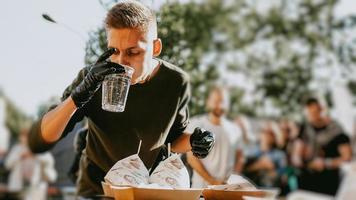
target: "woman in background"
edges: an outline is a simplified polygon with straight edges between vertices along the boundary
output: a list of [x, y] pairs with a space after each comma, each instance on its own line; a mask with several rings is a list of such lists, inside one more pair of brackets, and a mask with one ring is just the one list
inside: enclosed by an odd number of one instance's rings
[[32, 154], [28, 147], [28, 130], [22, 130], [19, 136], [19, 142], [12, 147], [5, 161], [5, 167], [10, 170], [10, 174], [8, 182], [8, 190], [11, 192], [23, 192], [23, 199], [27, 200], [34, 199], [39, 200], [43, 200], [47, 199], [47, 193], [48, 183], [56, 180], [57, 174], [54, 167], [54, 160], [53, 156], [49, 153], [37, 154]]

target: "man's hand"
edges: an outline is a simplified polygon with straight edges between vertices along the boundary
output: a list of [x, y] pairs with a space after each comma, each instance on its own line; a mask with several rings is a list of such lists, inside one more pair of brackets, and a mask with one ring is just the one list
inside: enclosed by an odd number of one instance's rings
[[308, 168], [316, 171], [320, 171], [319, 172], [324, 170], [325, 167], [324, 162], [322, 158], [315, 158], [315, 159], [311, 161], [308, 165]]
[[258, 162], [260, 167], [262, 168], [260, 169], [273, 170], [275, 169], [275, 166], [273, 162], [268, 156], [265, 155], [263, 156], [260, 158], [259, 158]]
[[21, 159], [25, 159], [33, 157], [33, 154], [29, 151], [24, 151], [26, 152], [22, 152], [21, 157]]
[[208, 181], [210, 185], [222, 185], [226, 184], [226, 182], [214, 179], [213, 179], [209, 181]]
[[193, 133], [190, 137], [190, 143], [192, 148], [191, 150], [194, 156], [200, 159], [205, 158], [209, 153], [213, 147], [215, 142], [214, 134], [209, 131], [199, 128], [195, 128], [194, 132]]
[[105, 52], [99, 57], [97, 61], [90, 69], [89, 73], [85, 77], [81, 83], [72, 91], [71, 96], [77, 108], [80, 108], [88, 102], [99, 88], [106, 75], [117, 73], [123, 73], [125, 69], [120, 65], [112, 62], [106, 61], [116, 50], [113, 47]]

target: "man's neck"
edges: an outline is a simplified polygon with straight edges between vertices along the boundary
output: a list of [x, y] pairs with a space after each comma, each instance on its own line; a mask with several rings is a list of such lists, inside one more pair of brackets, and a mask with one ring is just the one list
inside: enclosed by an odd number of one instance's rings
[[160, 62], [158, 60], [154, 59], [153, 60], [152, 64], [154, 67], [152, 71], [150, 76], [151, 78], [155, 76], [157, 73], [160, 67]]
[[160, 62], [158, 60], [154, 59], [152, 61], [152, 66], [154, 66], [150, 72], [148, 73], [147, 74], [142, 80], [143, 81], [139, 81], [140, 84], [147, 82], [156, 75], [160, 67]]
[[312, 125], [313, 126], [317, 128], [321, 128], [326, 126], [328, 124], [328, 120], [322, 117], [317, 120], [311, 123]]
[[219, 117], [211, 113], [209, 113], [208, 118], [210, 122], [214, 125], [221, 125], [221, 117]]

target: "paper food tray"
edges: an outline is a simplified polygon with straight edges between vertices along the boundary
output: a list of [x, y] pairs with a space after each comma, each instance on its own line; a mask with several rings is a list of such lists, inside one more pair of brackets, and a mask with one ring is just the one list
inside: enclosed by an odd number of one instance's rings
[[274, 199], [278, 196], [278, 191], [274, 190], [245, 190], [229, 191], [217, 190], [209, 189], [205, 189], [203, 192], [204, 199], [207, 200], [222, 200], [220, 199], [229, 200], [243, 200], [245, 196], [246, 197], [254, 197], [270, 199]]
[[102, 182], [102, 186], [104, 191], [105, 196], [113, 197], [117, 200], [195, 200], [199, 199], [203, 189], [193, 189], [189, 188], [185, 189], [176, 189], [154, 188], [144, 188], [128, 187], [124, 187], [110, 186], [109, 184]]

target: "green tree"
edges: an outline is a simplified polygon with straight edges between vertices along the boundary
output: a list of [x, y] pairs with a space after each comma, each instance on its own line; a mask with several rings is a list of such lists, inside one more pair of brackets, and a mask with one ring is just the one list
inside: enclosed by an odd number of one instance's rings
[[60, 102], [60, 97], [56, 96], [54, 96], [50, 97], [47, 101], [41, 103], [38, 108], [37, 112], [37, 116], [38, 118], [43, 116], [51, 107], [51, 106], [56, 105], [58, 105]]
[[5, 111], [6, 115], [5, 120], [5, 125], [8, 129], [10, 131], [11, 135], [17, 136], [22, 129], [24, 128], [28, 128], [32, 121], [32, 119], [27, 115], [13, 103], [11, 99], [8, 98], [2, 90], [0, 90], [0, 98], [4, 99], [6, 108]]
[[[287, 116], [300, 116], [301, 112], [300, 102], [306, 96], [316, 92], [311, 83], [316, 82], [320, 85], [324, 84], [315, 78], [315, 68], [327, 68], [333, 65], [351, 67], [355, 61], [355, 42], [339, 42], [341, 35], [355, 28], [355, 17], [349, 16], [342, 19], [336, 19], [333, 13], [338, 0], [299, 0], [291, 1], [285, 0], [269, 2], [263, 1], [223, 1], [219, 0], [191, 1], [184, 4], [173, 0], [163, 2], [157, 12], [159, 27], [159, 37], [163, 40], [164, 47], [161, 57], [179, 66], [190, 74], [192, 85], [192, 100], [190, 106], [192, 115], [204, 112], [204, 101], [209, 87], [218, 81], [230, 85], [232, 90], [232, 113], [244, 113], [263, 116], [268, 115], [264, 110], [268, 103], [278, 110], [277, 114]], [[106, 47], [105, 32], [102, 27], [91, 33], [87, 46], [86, 62], [91, 64]], [[237, 72], [253, 82], [253, 90], [246, 91], [246, 83], [233, 84], [233, 81], [227, 79], [227, 75]], [[115, 1], [105, 2], [101, 4], [107, 8]], [[322, 88], [321, 92], [326, 95], [328, 89]], [[247, 95], [255, 97], [244, 100]]]
[[[256, 86], [254, 91], [256, 99], [247, 105], [255, 107], [255, 113], [259, 115], [266, 115], [266, 112], [258, 112], [269, 103], [278, 110], [277, 115], [292, 116], [301, 115], [301, 99], [311, 94], [320, 93], [327, 98], [328, 93], [327, 82], [331, 80], [331, 76], [323, 80], [318, 79], [316, 72], [319, 68], [327, 69], [338, 67], [345, 71], [349, 70], [355, 63], [356, 52], [355, 37], [349, 36], [345, 43], [344, 35], [355, 29], [355, 16], [350, 16], [340, 19], [334, 17], [335, 5], [339, 2], [335, 0], [322, 0], [318, 1], [308, 0], [299, 0], [293, 1], [284, 0], [275, 2], [257, 1], [230, 2], [233, 10], [223, 22], [224, 32], [213, 31], [221, 34], [226, 48], [219, 52], [221, 56], [229, 52], [231, 57], [235, 57], [229, 65], [227, 74], [237, 71], [255, 82]], [[313, 83], [317, 83], [318, 87], [313, 87]]]

